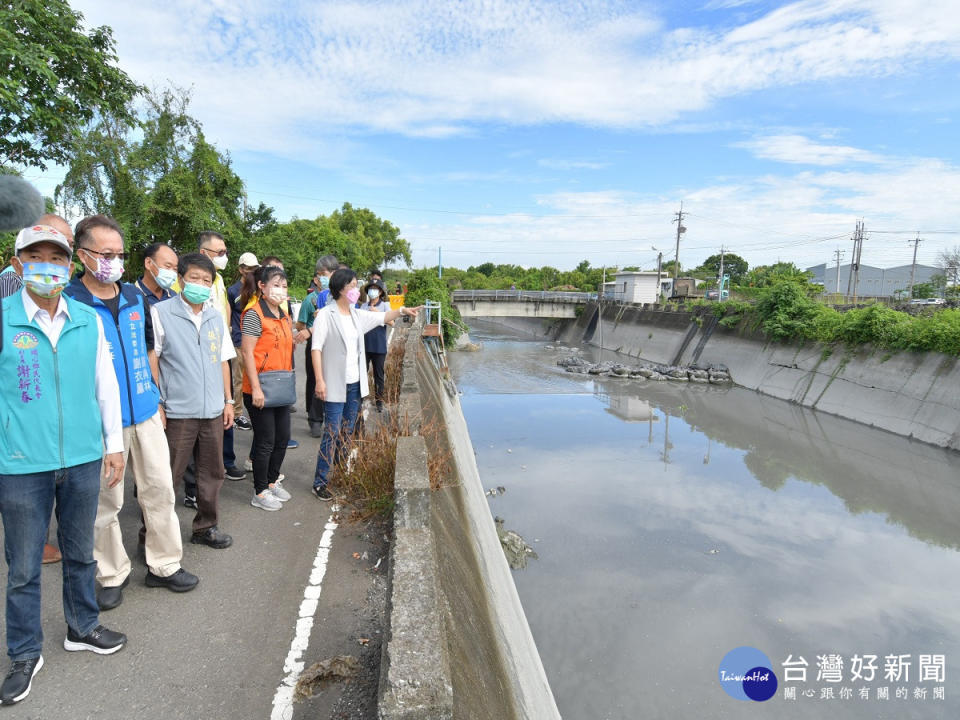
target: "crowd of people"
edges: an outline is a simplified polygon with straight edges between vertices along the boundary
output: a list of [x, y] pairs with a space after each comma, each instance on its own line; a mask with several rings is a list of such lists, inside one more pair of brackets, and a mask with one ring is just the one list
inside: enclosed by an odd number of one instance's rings
[[[0, 376], [6, 380], [0, 387], [0, 506], [7, 563], [6, 636], [11, 665], [0, 689], [0, 704], [17, 703], [29, 694], [33, 678], [42, 666], [40, 571], [42, 563], [62, 561], [65, 650], [110, 654], [122, 649], [128, 637], [101, 624], [100, 613], [120, 605], [132, 571], [118, 517], [125, 498], [124, 478], [128, 467], [141, 513], [139, 542], [147, 568], [145, 585], [185, 593], [197, 587], [200, 578], [183, 567], [182, 533], [175, 508], [181, 484], [185, 506], [195, 509], [189, 541], [218, 550], [230, 548], [233, 537], [222, 529], [219, 495], [225, 479], [242, 480], [252, 473], [252, 507], [275, 512], [293, 497], [284, 486], [283, 462], [292, 441], [290, 415], [297, 401], [294, 347], [303, 343], [307, 381], [304, 396], [311, 436], [320, 439], [311, 491], [319, 500], [331, 501], [330, 472], [348, 450], [362, 401], [369, 394], [367, 368], [373, 368], [375, 410], [383, 411], [386, 328], [402, 315], [416, 316], [419, 308], [391, 309], [380, 272], [372, 270], [361, 284], [355, 272], [327, 254], [317, 260], [311, 291], [294, 319], [282, 260], [243, 252], [237, 264], [237, 281], [227, 287], [221, 274], [230, 266], [225, 238], [215, 231], [199, 233], [197, 251], [181, 255], [160, 242], [143, 249], [143, 276], [130, 283], [123, 280], [127, 255], [121, 226], [105, 214], [83, 218], [74, 228], [57, 215], [45, 215], [17, 234], [11, 263], [0, 275]], [[234, 428], [253, 432], [249, 458], [238, 468], [234, 448]], [[56, 544], [47, 543], [52, 514], [56, 515]]]

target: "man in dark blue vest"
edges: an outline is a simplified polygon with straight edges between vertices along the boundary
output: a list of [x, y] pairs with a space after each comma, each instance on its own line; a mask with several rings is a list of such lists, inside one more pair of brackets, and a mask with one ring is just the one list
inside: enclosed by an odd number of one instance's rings
[[94, 311], [61, 295], [70, 273], [71, 249], [64, 235], [50, 226], [40, 225], [22, 230], [16, 238], [14, 267], [25, 283], [22, 291], [3, 300], [0, 356], [0, 422], [0, 501], [8, 574], [6, 596], [6, 641], [12, 665], [0, 689], [0, 703], [13, 704], [29, 694], [34, 676], [42, 666], [40, 572], [43, 547], [55, 502], [58, 520], [57, 536], [63, 557], [63, 608], [67, 626], [64, 648], [69, 651], [89, 650], [98, 654], [112, 654], [124, 646], [127, 636], [100, 626], [95, 591], [96, 563], [92, 552], [101, 470], [110, 478], [122, 477], [124, 469], [120, 396], [102, 324]]
[[[176, 592], [192, 591], [199, 579], [181, 567], [182, 543], [169, 460], [169, 452], [159, 410], [159, 393], [147, 354], [154, 346], [152, 323], [144, 296], [134, 286], [121, 282], [125, 253], [121, 228], [111, 217], [95, 215], [82, 219], [76, 228], [77, 255], [85, 271], [66, 288], [65, 293], [95, 310], [100, 318], [110, 345], [121, 398], [125, 459], [130, 461], [145, 526], [146, 585], [150, 587], [163, 587]], [[97, 601], [101, 610], [111, 609], [122, 603], [122, 590], [129, 581], [131, 564], [124, 547], [118, 516], [124, 501], [123, 476], [103, 480], [100, 492], [94, 541], [94, 550], [101, 587]]]

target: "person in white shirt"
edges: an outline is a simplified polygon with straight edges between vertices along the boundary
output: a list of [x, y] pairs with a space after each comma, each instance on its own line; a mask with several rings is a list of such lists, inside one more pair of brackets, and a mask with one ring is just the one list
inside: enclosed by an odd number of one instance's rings
[[[29, 694], [34, 674], [43, 666], [40, 588], [41, 559], [52, 510], [56, 502], [58, 522], [57, 536], [63, 557], [63, 609], [67, 627], [64, 648], [69, 651], [87, 650], [110, 655], [123, 647], [127, 636], [100, 626], [95, 587], [97, 566], [93, 554], [94, 525], [97, 511], [101, 466], [109, 482], [119, 483], [124, 471], [121, 399], [103, 327], [95, 311], [60, 294], [69, 279], [72, 250], [64, 235], [49, 225], [38, 225], [22, 230], [16, 238], [14, 267], [25, 283], [22, 291], [3, 300], [0, 354], [0, 421], [4, 429], [0, 441], [0, 505], [8, 570], [6, 601], [6, 638], [11, 667], [0, 689], [0, 703], [17, 703]], [[91, 377], [94, 381], [94, 393], [89, 392]]]
[[329, 281], [330, 294], [334, 302], [317, 311], [312, 330], [312, 357], [316, 382], [315, 392], [317, 397], [324, 401], [324, 426], [313, 485], [313, 495], [322, 500], [329, 500], [333, 497], [327, 486], [330, 468], [345, 451], [353, 431], [362, 398], [369, 394], [363, 336], [367, 331], [393, 321], [402, 315], [416, 317], [420, 308], [402, 308], [385, 312], [372, 312], [355, 308], [360, 295], [356, 275], [352, 270], [343, 268], [334, 272]]

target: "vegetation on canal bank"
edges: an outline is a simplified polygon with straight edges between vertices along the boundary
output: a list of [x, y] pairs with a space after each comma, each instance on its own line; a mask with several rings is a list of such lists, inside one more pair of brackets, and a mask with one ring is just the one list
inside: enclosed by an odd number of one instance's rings
[[774, 341], [785, 342], [809, 340], [826, 344], [841, 343], [851, 346], [870, 344], [884, 349], [937, 352], [960, 356], [960, 309], [941, 309], [916, 315], [894, 309], [880, 302], [847, 310], [837, 310], [816, 298], [822, 289], [801, 278], [787, 278], [758, 289], [753, 303], [740, 299], [698, 304], [707, 305], [725, 327], [747, 326], [757, 328]]

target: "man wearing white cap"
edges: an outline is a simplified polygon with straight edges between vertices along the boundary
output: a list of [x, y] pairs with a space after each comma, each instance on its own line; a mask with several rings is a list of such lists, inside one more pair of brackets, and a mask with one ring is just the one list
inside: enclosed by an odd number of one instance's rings
[[243, 414], [242, 395], [241, 388], [243, 376], [243, 364], [242, 355], [240, 351], [242, 314], [245, 308], [240, 306], [240, 299], [245, 278], [252, 273], [256, 272], [260, 265], [255, 254], [251, 252], [243, 252], [240, 257], [238, 263], [239, 276], [235, 283], [227, 289], [227, 296], [231, 311], [230, 322], [231, 338], [238, 354], [231, 362], [231, 367], [233, 390], [235, 401], [235, 426], [242, 430], [250, 430], [252, 425], [249, 419]]
[[[0, 444], [0, 504], [8, 569], [6, 597], [6, 638], [11, 667], [0, 689], [0, 703], [13, 704], [29, 694], [33, 677], [42, 666], [40, 571], [43, 548], [53, 506], [57, 506], [59, 543], [63, 553], [63, 611], [68, 626], [63, 648], [69, 651], [88, 650], [98, 654], [111, 654], [124, 647], [126, 636], [100, 626], [95, 588], [96, 564], [93, 555], [93, 540], [102, 465], [108, 477], [122, 476], [124, 470], [121, 402], [119, 390], [102, 324], [95, 311], [60, 294], [69, 279], [72, 250], [65, 236], [51, 226], [38, 225], [22, 230], [16, 238], [14, 268], [24, 281], [24, 290], [3, 300], [0, 360], [0, 409], [4, 430]], [[94, 377], [94, 393], [90, 393], [90, 377]]]

